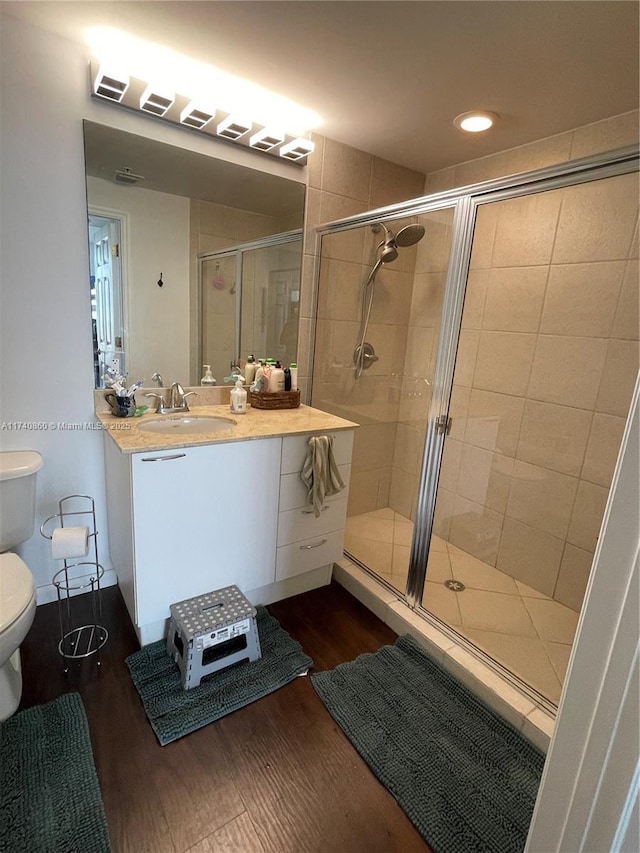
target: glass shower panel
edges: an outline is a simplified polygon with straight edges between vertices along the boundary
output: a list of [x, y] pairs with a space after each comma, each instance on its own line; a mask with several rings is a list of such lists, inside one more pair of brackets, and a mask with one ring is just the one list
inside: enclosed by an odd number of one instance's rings
[[628, 174], [536, 194], [483, 204], [478, 208], [450, 406], [451, 432], [445, 441], [423, 599], [423, 607], [454, 628], [554, 703], [558, 702], [638, 368], [638, 207], [637, 174]]
[[285, 366], [296, 360], [299, 310], [301, 259], [301, 240], [297, 239], [288, 243], [245, 250], [243, 254], [242, 277], [240, 355], [244, 360], [252, 353], [258, 358], [267, 357], [282, 361]]
[[237, 268], [237, 251], [222, 255], [203, 261], [201, 272], [201, 316], [202, 362], [211, 365], [212, 372], [219, 384], [230, 372], [230, 361], [236, 351], [236, 303], [238, 292], [236, 284]]
[[405, 591], [420, 472], [451, 242], [453, 207], [329, 234], [323, 236], [319, 280], [312, 405], [361, 424], [355, 434], [344, 550], [349, 556], [401, 592]]

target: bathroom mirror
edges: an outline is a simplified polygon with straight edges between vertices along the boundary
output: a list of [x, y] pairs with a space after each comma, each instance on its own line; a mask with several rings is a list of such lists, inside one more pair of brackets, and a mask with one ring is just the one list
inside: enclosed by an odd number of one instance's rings
[[[243, 347], [251, 338], [241, 334], [240, 325], [249, 312], [246, 297], [243, 303], [241, 283], [230, 268], [222, 274], [214, 262], [212, 274], [202, 280], [202, 257], [241, 245], [267, 243], [275, 236], [303, 228], [305, 185], [298, 182], [85, 120], [84, 131], [95, 385], [101, 388], [104, 369], [117, 358], [122, 372], [150, 386], [154, 372], [161, 373], [165, 383], [199, 384], [203, 361], [214, 360], [207, 352], [210, 345], [219, 372], [238, 357], [246, 357]], [[267, 315], [274, 301], [252, 291], [250, 312], [253, 330], [291, 321], [297, 305], [277, 306], [279, 320]], [[285, 263], [263, 272], [265, 292], [276, 281], [287, 280], [287, 289], [297, 301], [299, 289], [291, 280], [292, 268], [300, 270], [301, 256], [292, 264], [290, 256]], [[202, 288], [212, 288], [217, 299], [202, 299]], [[203, 310], [220, 311], [220, 317], [203, 317]]]

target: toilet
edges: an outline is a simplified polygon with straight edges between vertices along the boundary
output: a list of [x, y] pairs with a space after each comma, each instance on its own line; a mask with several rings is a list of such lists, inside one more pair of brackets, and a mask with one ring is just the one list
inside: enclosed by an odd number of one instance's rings
[[19, 647], [32, 625], [36, 609], [36, 591], [33, 576], [21, 558], [10, 550], [31, 537], [34, 531], [36, 486], [36, 476], [43, 463], [42, 457], [36, 451], [9, 451], [0, 453], [0, 722], [11, 716], [19, 706], [22, 690], [22, 679]]

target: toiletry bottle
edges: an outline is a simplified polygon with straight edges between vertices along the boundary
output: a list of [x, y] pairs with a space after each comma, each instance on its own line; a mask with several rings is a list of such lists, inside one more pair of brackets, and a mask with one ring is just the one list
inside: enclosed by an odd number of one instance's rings
[[254, 356], [250, 355], [247, 360], [244, 368], [245, 384], [252, 385], [255, 377], [256, 369], [256, 365]]
[[266, 380], [266, 386], [265, 390], [270, 392], [271, 388], [271, 376], [272, 372], [275, 367], [275, 363], [273, 359], [267, 358], [262, 365], [262, 369]]
[[247, 409], [247, 393], [243, 386], [243, 380], [241, 376], [238, 376], [235, 387], [230, 391], [230, 408], [231, 412], [237, 414], [246, 413]]
[[291, 391], [291, 372], [289, 368], [284, 368], [284, 390], [287, 392]]
[[216, 385], [216, 379], [214, 378], [209, 365], [203, 365], [205, 372], [201, 380], [201, 386], [212, 386]]
[[291, 363], [290, 367], [291, 377], [291, 390], [294, 391], [298, 390], [298, 370], [297, 363]]
[[284, 391], [285, 378], [281, 363], [278, 360], [269, 377], [269, 392], [280, 392]]

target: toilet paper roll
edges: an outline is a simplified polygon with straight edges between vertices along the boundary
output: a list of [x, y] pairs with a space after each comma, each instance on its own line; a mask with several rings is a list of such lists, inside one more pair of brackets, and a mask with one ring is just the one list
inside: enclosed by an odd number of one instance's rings
[[75, 527], [57, 528], [53, 531], [52, 540], [52, 555], [54, 559], [66, 559], [86, 556], [88, 552], [88, 538], [89, 532], [88, 527]]

